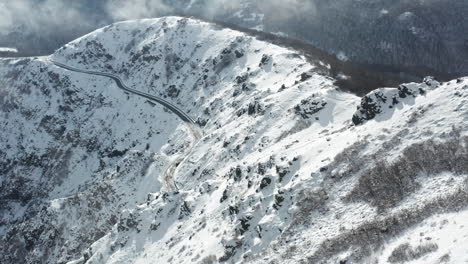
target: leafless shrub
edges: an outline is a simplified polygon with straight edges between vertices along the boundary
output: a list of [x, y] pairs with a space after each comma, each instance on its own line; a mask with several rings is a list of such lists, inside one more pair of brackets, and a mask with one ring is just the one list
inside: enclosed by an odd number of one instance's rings
[[389, 263], [402, 263], [418, 259], [427, 254], [434, 252], [438, 250], [438, 245], [434, 243], [428, 243], [420, 245], [413, 249], [409, 243], [404, 243], [394, 249], [388, 259]]
[[[336, 172], [330, 169], [327, 173], [327, 176], [336, 180], [342, 179], [355, 174], [360, 170], [365, 167], [367, 163], [369, 163], [372, 157], [365, 157], [361, 155], [361, 152], [368, 146], [369, 142], [365, 139], [360, 141], [359, 141], [348, 147], [343, 150], [343, 151], [336, 155], [332, 163], [329, 164], [328, 167], [339, 170]], [[344, 168], [340, 171], [339, 168]], [[361, 158], [355, 158], [359, 156]]]
[[307, 128], [310, 127], [310, 122], [307, 121], [302, 119], [298, 119], [295, 123], [293, 127], [289, 130], [285, 131], [280, 135], [276, 141], [277, 142], [279, 142], [284, 139], [292, 135], [302, 131]]
[[298, 224], [300, 223], [307, 224], [311, 221], [310, 214], [316, 212], [322, 213], [327, 211], [326, 203], [329, 198], [327, 191], [323, 188], [319, 188], [321, 189], [315, 191], [303, 190], [299, 193], [297, 205], [299, 206], [297, 215], [295, 216], [294, 221], [292, 225]]
[[215, 255], [211, 255], [209, 256], [208, 256], [202, 259], [200, 263], [203, 264], [212, 264], [217, 263], [217, 259]]
[[449, 253], [446, 254], [441, 257], [440, 256], [439, 262], [442, 263], [447, 263], [449, 262], [451, 258]]
[[382, 160], [377, 162], [376, 165], [364, 172], [355, 188], [347, 197], [347, 201], [367, 201], [382, 210], [396, 206], [401, 201], [420, 187], [417, 181], [418, 175], [433, 175], [445, 172], [450, 172], [457, 175], [468, 173], [468, 137], [462, 138], [455, 133], [446, 141], [442, 143], [431, 140], [425, 142], [412, 145], [405, 149], [399, 159], [391, 163]]
[[381, 218], [369, 221], [351, 230], [338, 235], [321, 243], [317, 251], [312, 255], [308, 257], [309, 263], [319, 263], [341, 252], [348, 250], [352, 250], [348, 259], [354, 262], [359, 263], [373, 251], [379, 248], [383, 242], [402, 233], [402, 232], [435, 214], [452, 212], [464, 209], [468, 206], [468, 178], [463, 185], [455, 193], [442, 197], [442, 196], [426, 204], [409, 209], [402, 210], [397, 213]]
[[[362, 154], [368, 143], [364, 140], [351, 146], [335, 157], [334, 161], [329, 165], [330, 169], [324, 172], [327, 179], [324, 183], [324, 189], [330, 189], [334, 183], [346, 177], [362, 175], [355, 188], [344, 200], [353, 201], [367, 201], [383, 210], [396, 205], [418, 187], [416, 179], [420, 175], [434, 175], [445, 171], [460, 175], [468, 174], [468, 137], [461, 137], [459, 129], [454, 129], [451, 133], [446, 134], [442, 142], [431, 140], [409, 146], [402, 153], [401, 157], [392, 163], [386, 162], [378, 159], [384, 156], [384, 150], [366, 156]], [[348, 260], [360, 263], [372, 252], [376, 250], [388, 239], [396, 236], [434, 214], [457, 211], [464, 209], [468, 206], [468, 178], [455, 192], [438, 197], [426, 203], [388, 215], [383, 218], [372, 219], [356, 228], [344, 232], [322, 242], [319, 246], [318, 250], [308, 257], [309, 263], [320, 263], [341, 252], [351, 250]], [[320, 212], [321, 208], [327, 208], [326, 196], [303, 192], [298, 199], [299, 212], [295, 215], [295, 219], [284, 235], [294, 232], [294, 226], [307, 225], [310, 220], [311, 212]], [[399, 146], [400, 137], [396, 137], [387, 142], [386, 150]], [[421, 247], [413, 250], [416, 256], [431, 248]]]

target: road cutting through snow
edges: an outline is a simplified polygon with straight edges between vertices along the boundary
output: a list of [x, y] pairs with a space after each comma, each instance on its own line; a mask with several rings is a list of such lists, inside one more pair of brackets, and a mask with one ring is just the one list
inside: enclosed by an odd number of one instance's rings
[[164, 182], [168, 191], [177, 191], [178, 188], [175, 182], [175, 177], [178, 167], [187, 160], [187, 159], [192, 153], [194, 147], [202, 137], [202, 132], [194, 120], [182, 110], [173, 104], [159, 97], [127, 87], [119, 76], [109, 73], [85, 70], [72, 67], [62, 63], [54, 61], [49, 59], [48, 61], [58, 67], [66, 70], [90, 75], [107, 77], [113, 79], [119, 88], [125, 91], [139, 96], [155, 102], [162, 105], [178, 116], [187, 126], [193, 138], [190, 148], [183, 154], [179, 156], [169, 165], [164, 174]]

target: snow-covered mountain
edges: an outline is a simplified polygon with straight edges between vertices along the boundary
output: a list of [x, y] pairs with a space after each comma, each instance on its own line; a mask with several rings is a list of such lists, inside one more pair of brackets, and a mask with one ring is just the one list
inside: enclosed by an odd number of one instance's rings
[[[330, 75], [332, 65], [313, 56], [259, 40], [249, 35], [197, 20], [177, 17], [115, 23], [69, 43], [49, 57], [0, 60], [0, 123], [4, 129], [0, 136], [0, 263], [385, 263], [458, 263], [466, 258], [468, 227], [464, 226], [468, 205], [467, 179], [468, 173], [468, 77], [443, 83], [428, 77], [422, 82], [375, 90], [362, 98], [338, 87], [339, 80], [363, 77], [343, 74]], [[110, 78], [65, 70], [52, 62], [87, 71], [111, 73], [119, 77], [128, 87], [163, 98], [175, 105], [196, 121], [202, 134], [197, 137], [191, 127], [161, 105], [123, 90]]]
[[[318, 0], [147, 0], [105, 0], [97, 1], [87, 0], [75, 1], [57, 0], [51, 1], [23, 0], [0, 3], [0, 46], [15, 47], [19, 50], [17, 56], [33, 56], [49, 54], [71, 40], [106, 24], [123, 20], [179, 14], [191, 15], [230, 23], [303, 40], [344, 60], [350, 60], [381, 71], [409, 73], [419, 76], [421, 72], [438, 76], [445, 79], [460, 75], [468, 75], [468, 40], [464, 33], [468, 31], [468, 2], [464, 0], [427, 0], [423, 1], [393, 0], [361, 0], [357, 1], [341, 0], [328, 1]], [[7, 23], [7, 30], [2, 30]]]

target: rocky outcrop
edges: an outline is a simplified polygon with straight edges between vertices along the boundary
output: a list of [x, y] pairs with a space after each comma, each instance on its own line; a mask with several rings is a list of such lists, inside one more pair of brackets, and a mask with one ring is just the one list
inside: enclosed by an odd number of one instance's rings
[[353, 123], [356, 125], [360, 125], [366, 121], [371, 120], [384, 113], [385, 112], [391, 112], [393, 108], [400, 107], [398, 106], [409, 102], [418, 96], [422, 96], [426, 94], [428, 90], [436, 89], [441, 84], [432, 77], [426, 77], [421, 84], [414, 83], [410, 84], [403, 84], [396, 88], [384, 88], [373, 91], [362, 98], [361, 102], [352, 118]]

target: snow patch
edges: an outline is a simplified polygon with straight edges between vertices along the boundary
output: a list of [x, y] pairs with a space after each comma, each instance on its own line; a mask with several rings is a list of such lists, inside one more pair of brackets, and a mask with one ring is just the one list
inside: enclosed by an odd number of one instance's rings
[[18, 53], [18, 50], [15, 48], [4, 47], [0, 47], [0, 52], [11, 53]]

